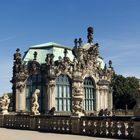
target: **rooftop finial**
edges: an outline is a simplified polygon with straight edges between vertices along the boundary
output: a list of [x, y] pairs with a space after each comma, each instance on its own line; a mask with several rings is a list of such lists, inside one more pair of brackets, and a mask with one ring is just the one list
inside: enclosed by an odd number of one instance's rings
[[109, 68], [112, 68], [112, 61], [110, 59], [108, 63], [109, 63]]
[[88, 33], [87, 37], [88, 41], [86, 42], [91, 43], [93, 42], [93, 27], [88, 27], [87, 31]]

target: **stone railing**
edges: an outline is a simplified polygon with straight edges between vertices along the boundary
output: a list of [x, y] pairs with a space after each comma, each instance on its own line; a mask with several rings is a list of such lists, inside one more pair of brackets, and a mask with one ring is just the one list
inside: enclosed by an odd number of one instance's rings
[[84, 135], [97, 136], [102, 137], [106, 137], [123, 138], [132, 138], [134, 133], [133, 122], [131, 118], [132, 117], [122, 117], [118, 116], [120, 117], [81, 117], [80, 122], [80, 133]]
[[[78, 118], [80, 117], [66, 116], [55, 116], [57, 115], [51, 116], [45, 116], [41, 115], [37, 116], [23, 115], [0, 115], [0, 127], [18, 129], [34, 130], [39, 131], [43, 131], [50, 132], [75, 134], [93, 136], [102, 137], [119, 138], [123, 139], [124, 138], [133, 138], [135, 129], [134, 126], [134, 119], [131, 118], [133, 117], [128, 116], [124, 117], [120, 116], [108, 117], [98, 117], [90, 116], [92, 117], [85, 116]], [[138, 120], [137, 120], [136, 124], [140, 123], [140, 119]]]
[[34, 130], [50, 132], [67, 133], [71, 133], [71, 121], [70, 116], [37, 116], [21, 115], [0, 115], [0, 127], [10, 128], [19, 129], [24, 129], [29, 130], [27, 129]]
[[30, 129], [30, 116], [26, 115], [4, 115], [3, 123], [3, 127], [9, 128], [24, 129]]
[[38, 116], [37, 118], [36, 116], [36, 121], [35, 126], [36, 124], [35, 128], [40, 131], [54, 132], [63, 133], [71, 133], [71, 121], [70, 116]]

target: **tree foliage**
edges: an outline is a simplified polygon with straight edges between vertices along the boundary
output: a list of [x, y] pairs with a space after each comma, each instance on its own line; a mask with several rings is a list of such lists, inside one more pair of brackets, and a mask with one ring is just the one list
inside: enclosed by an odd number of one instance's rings
[[136, 103], [135, 98], [134, 100], [134, 95], [139, 86], [139, 80], [137, 78], [133, 77], [125, 77], [121, 75], [117, 75], [115, 74], [112, 81], [113, 93], [113, 101], [115, 108], [120, 109], [118, 108], [125, 109], [127, 104], [128, 109], [132, 109]]

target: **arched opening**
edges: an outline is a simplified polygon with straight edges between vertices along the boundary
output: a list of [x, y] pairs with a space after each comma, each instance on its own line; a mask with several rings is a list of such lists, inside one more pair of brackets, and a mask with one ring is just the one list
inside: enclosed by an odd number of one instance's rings
[[26, 90], [26, 111], [29, 112], [30, 112], [31, 108], [31, 101], [32, 95], [35, 90], [35, 89], [39, 89], [40, 90], [40, 94], [38, 100], [39, 98], [39, 111], [42, 112], [44, 111], [43, 106], [44, 100], [45, 86], [45, 82], [43, 82], [42, 77], [41, 75], [35, 74], [37, 75], [32, 75], [27, 79]]
[[71, 83], [70, 78], [66, 75], [61, 75], [63, 74], [59, 75], [56, 79], [56, 90], [55, 99], [55, 103], [56, 111], [71, 111]]
[[84, 109], [87, 111], [91, 111], [95, 110], [95, 84], [93, 80], [89, 77], [86, 77], [84, 80]]

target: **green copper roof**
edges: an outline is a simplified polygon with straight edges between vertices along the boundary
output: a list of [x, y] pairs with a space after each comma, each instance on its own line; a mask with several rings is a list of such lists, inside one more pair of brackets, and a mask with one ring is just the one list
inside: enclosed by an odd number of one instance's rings
[[36, 45], [30, 47], [27, 52], [23, 58], [23, 62], [26, 63], [29, 61], [33, 60], [34, 59], [34, 55], [33, 55], [36, 50], [37, 54], [37, 61], [41, 64], [45, 63], [46, 55], [47, 54], [54, 54], [55, 58], [54, 56], [54, 61], [58, 60], [59, 57], [63, 58], [64, 56], [64, 49], [67, 48], [68, 52], [67, 56], [69, 57], [71, 61], [72, 61], [74, 57], [72, 53], [71, 48], [68, 47], [63, 45], [58, 44], [53, 42], [48, 42], [50, 43], [47, 43]]

